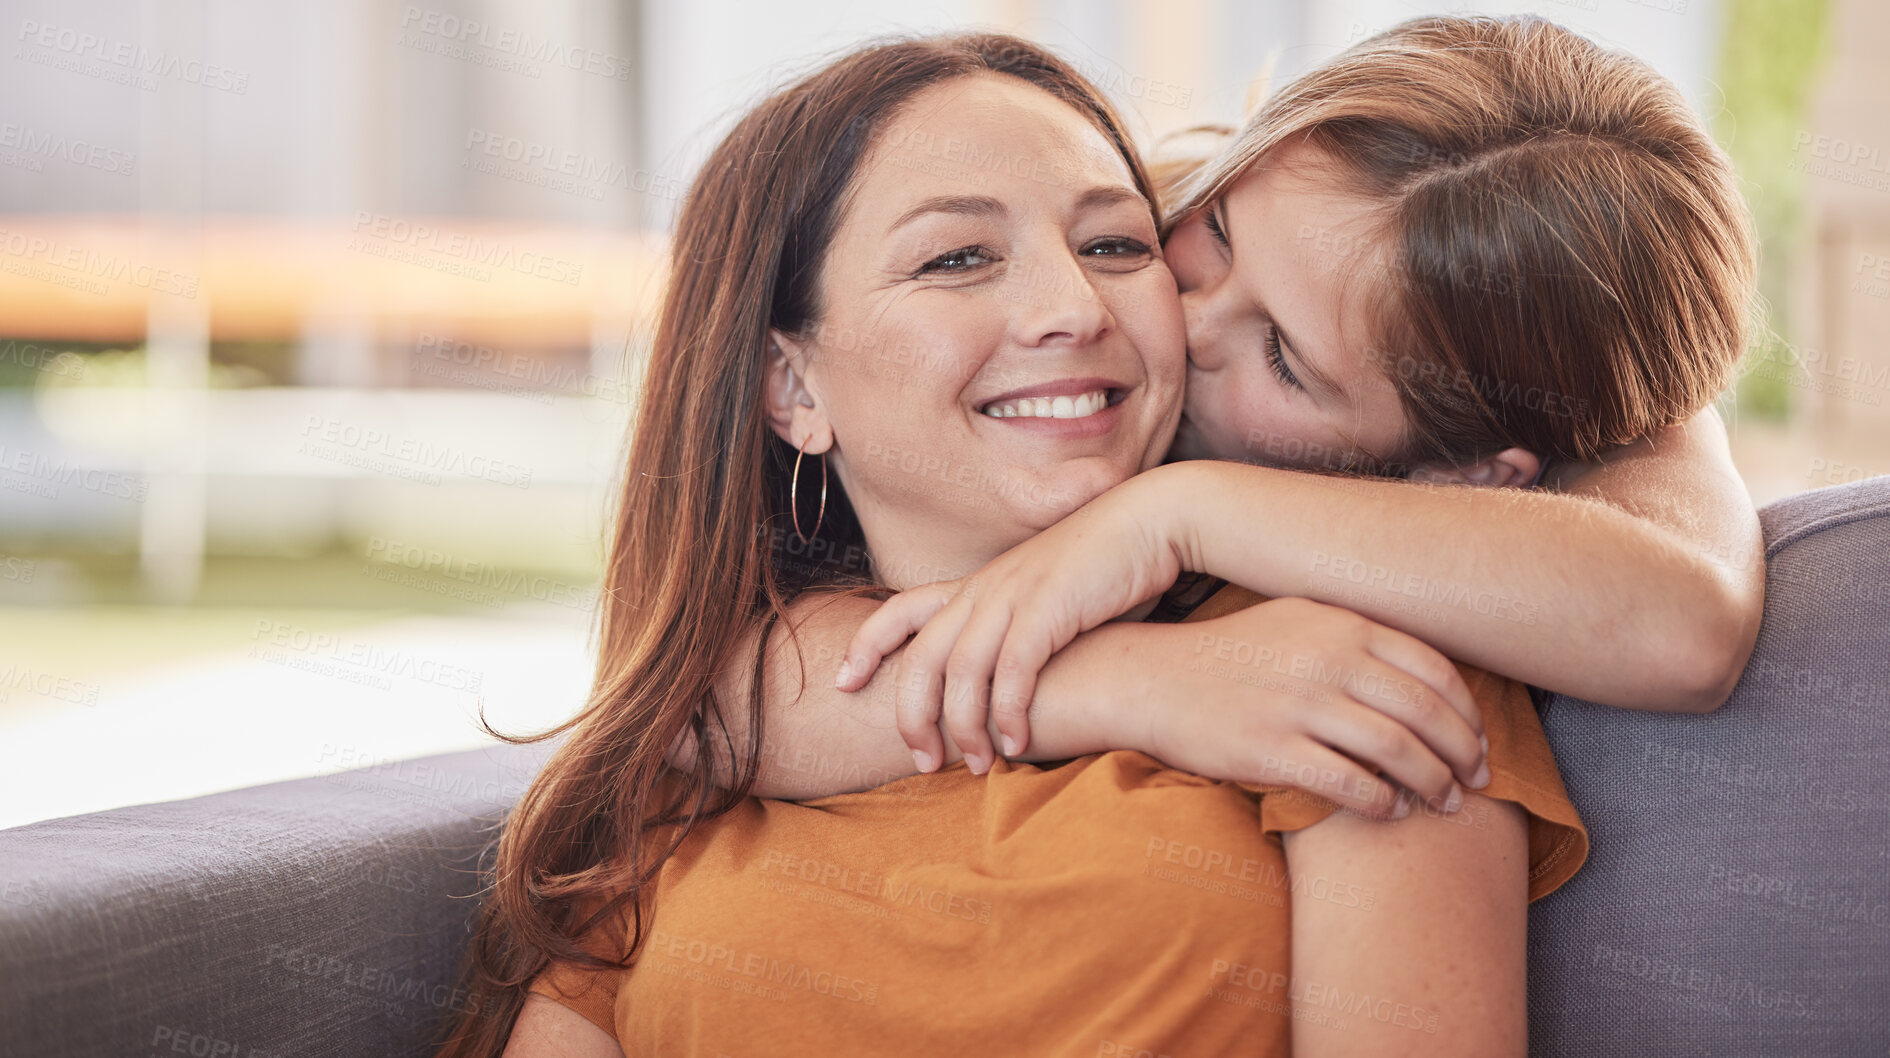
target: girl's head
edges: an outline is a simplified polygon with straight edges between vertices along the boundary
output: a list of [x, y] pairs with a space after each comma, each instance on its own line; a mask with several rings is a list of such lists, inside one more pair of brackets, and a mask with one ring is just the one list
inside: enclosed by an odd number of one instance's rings
[[[1161, 457], [1179, 414], [1183, 359], [1180, 306], [1160, 253], [1149, 181], [1113, 110], [1079, 74], [1041, 49], [1015, 38], [985, 35], [897, 42], [853, 52], [773, 95], [741, 119], [706, 162], [682, 209], [673, 238], [669, 282], [647, 367], [604, 574], [597, 676], [588, 709], [558, 730], [571, 732], [519, 802], [506, 826], [466, 971], [481, 1012], [456, 1024], [450, 1055], [498, 1055], [531, 979], [552, 956], [598, 965], [572, 938], [611, 914], [627, 913], [642, 937], [638, 892], [695, 821], [735, 803], [750, 787], [762, 750], [762, 679], [741, 705], [717, 700], [715, 678], [739, 663], [759, 673], [760, 653], [734, 655], [758, 624], [765, 637], [795, 595], [811, 585], [869, 581], [902, 586], [977, 565]], [[801, 449], [800, 525], [815, 526], [823, 454], [831, 474], [824, 525], [801, 545], [789, 505], [796, 452]], [[730, 746], [719, 719], [730, 706], [747, 711], [747, 742]], [[725, 786], [708, 781], [716, 761], [733, 769]], [[671, 773], [670, 757], [694, 759], [691, 772]]]
[[1676, 88], [1642, 63], [1538, 18], [1420, 18], [1368, 40], [1287, 86], [1252, 118], [1224, 152], [1182, 187], [1166, 247], [1187, 314], [1190, 374], [1177, 454], [1292, 465], [1442, 472], [1476, 482], [1527, 482], [1542, 460], [1582, 460], [1695, 415], [1725, 388], [1745, 345], [1755, 264], [1748, 218], [1728, 162]]

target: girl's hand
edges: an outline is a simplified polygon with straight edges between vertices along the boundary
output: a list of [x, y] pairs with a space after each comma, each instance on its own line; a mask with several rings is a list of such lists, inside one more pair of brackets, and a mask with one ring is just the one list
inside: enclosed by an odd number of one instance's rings
[[943, 760], [939, 715], [975, 773], [987, 769], [994, 757], [986, 721], [994, 715], [1006, 757], [1022, 752], [1029, 742], [1027, 711], [1039, 672], [1050, 657], [1078, 635], [1154, 599], [1173, 585], [1182, 568], [1174, 537], [1179, 527], [1163, 491], [1167, 479], [1157, 471], [1131, 478], [966, 578], [914, 588], [889, 599], [863, 624], [849, 646], [835, 685], [849, 692], [865, 685], [883, 658], [915, 635], [900, 661], [896, 712], [898, 725], [921, 771], [930, 771]]
[[1303, 789], [1372, 818], [1397, 818], [1410, 810], [1410, 800], [1397, 794], [1400, 785], [1444, 813], [1457, 810], [1464, 788], [1481, 789], [1490, 782], [1480, 712], [1454, 664], [1415, 639], [1338, 608], [1300, 599], [1279, 599], [1207, 621], [1159, 625], [1115, 625], [1093, 634], [1111, 638], [1094, 681], [1107, 737], [1180, 769], [1214, 779]]

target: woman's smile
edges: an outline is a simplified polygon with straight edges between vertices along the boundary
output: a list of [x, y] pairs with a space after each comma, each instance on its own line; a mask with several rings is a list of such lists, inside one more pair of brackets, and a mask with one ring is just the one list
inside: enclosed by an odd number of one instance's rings
[[979, 404], [977, 409], [983, 417], [1001, 422], [1004, 427], [1025, 430], [1033, 436], [1072, 440], [1096, 437], [1111, 433], [1122, 420], [1121, 407], [1132, 391], [1123, 383], [1110, 379], [1088, 377], [1062, 379], [1009, 391]]

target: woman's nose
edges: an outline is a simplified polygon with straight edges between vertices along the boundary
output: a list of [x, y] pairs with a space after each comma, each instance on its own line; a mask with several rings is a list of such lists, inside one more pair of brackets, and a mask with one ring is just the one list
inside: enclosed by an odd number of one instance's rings
[[1111, 313], [1081, 267], [1073, 260], [1052, 266], [1026, 267], [1010, 278], [1011, 294], [1021, 305], [1014, 317], [1017, 337], [1026, 348], [1059, 343], [1085, 346], [1105, 336], [1114, 324]]

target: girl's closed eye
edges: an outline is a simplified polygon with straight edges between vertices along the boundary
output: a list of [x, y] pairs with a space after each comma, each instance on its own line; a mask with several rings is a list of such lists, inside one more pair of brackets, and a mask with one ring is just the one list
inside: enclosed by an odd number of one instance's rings
[[1231, 251], [1231, 247], [1217, 214], [1218, 202], [1205, 207], [1202, 211], [1204, 225], [1212, 238], [1224, 248]]
[[1285, 360], [1278, 329], [1269, 323], [1266, 328], [1266, 354], [1270, 367], [1282, 383], [1293, 389], [1304, 389], [1302, 384]]

